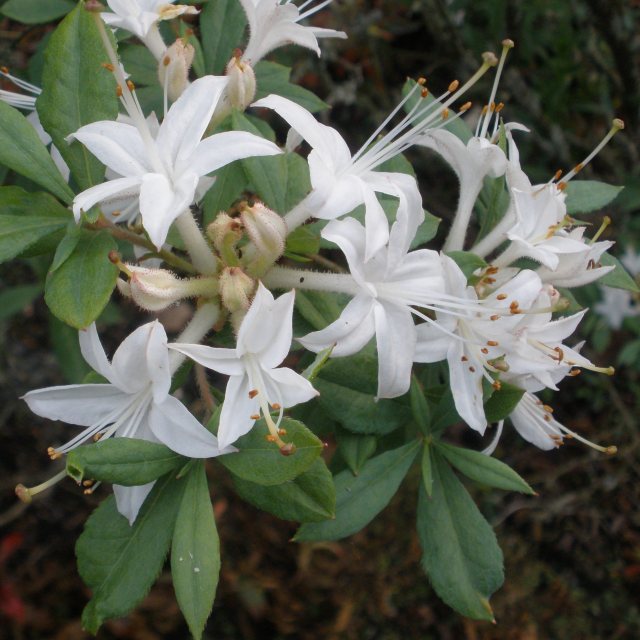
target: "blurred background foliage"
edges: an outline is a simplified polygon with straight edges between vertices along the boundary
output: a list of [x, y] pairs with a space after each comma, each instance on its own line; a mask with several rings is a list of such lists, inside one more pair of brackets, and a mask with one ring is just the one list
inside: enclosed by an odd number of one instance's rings
[[[585, 325], [590, 356], [603, 364], [616, 363], [623, 348], [623, 366], [613, 379], [585, 372], [554, 398], [557, 418], [592, 440], [619, 446], [620, 454], [610, 460], [576, 443], [550, 453], [537, 451], [508, 432], [496, 454], [525, 477], [541, 495], [534, 499], [475, 489], [480, 507], [496, 527], [506, 561], [507, 583], [494, 599], [497, 626], [461, 619], [438, 601], [419, 567], [420, 552], [413, 530], [415, 477], [370, 528], [343, 542], [314, 546], [286, 544], [295, 528], [239, 502], [223, 472], [212, 472], [212, 491], [223, 547], [223, 574], [207, 637], [221, 639], [450, 639], [455, 640], [632, 639], [640, 637], [640, 506], [637, 409], [640, 390], [640, 321], [627, 318], [620, 331], [612, 331], [595, 313]], [[533, 133], [519, 136], [522, 164], [534, 180], [547, 181], [559, 167], [566, 171], [584, 157], [606, 133], [614, 116], [624, 119], [627, 126], [581, 175], [627, 186], [606, 213], [614, 219], [604, 238], [616, 240], [618, 256], [629, 246], [640, 251], [640, 172], [640, 1], [631, 0], [334, 0], [332, 8], [315, 16], [317, 25], [341, 28], [349, 33], [348, 41], [324, 41], [322, 59], [294, 47], [277, 52], [278, 61], [294, 66], [294, 77], [333, 106], [321, 116], [343, 132], [355, 150], [397, 102], [406, 76], [425, 76], [433, 93], [442, 92], [452, 79], [471, 76], [485, 50], [498, 51], [503, 37], [515, 40], [497, 98], [505, 103], [505, 119], [526, 124]], [[88, 596], [74, 570], [73, 544], [88, 513], [107, 491], [85, 498], [71, 483], [58, 487], [26, 510], [11, 494], [17, 482], [35, 483], [48, 474], [45, 450], [55, 434], [29, 416], [17, 397], [28, 390], [80, 375], [68, 361], [61, 371], [49, 351], [66, 352], [71, 333], [49, 325], [42, 301], [26, 298], [0, 308], [4, 336], [0, 340], [0, 456], [3, 472], [0, 490], [0, 638], [85, 638], [77, 619]], [[167, 576], [162, 578], [132, 617], [105, 625], [98, 638], [179, 639], [187, 637]], [[0, 21], [0, 63], [38, 83], [44, 45], [53, 27], [51, 23], [25, 25], [5, 18]], [[418, 173], [427, 208], [445, 219], [456, 209], [456, 177], [433, 155], [415, 150], [409, 155]], [[18, 263], [0, 267], [0, 294], [9, 285], [27, 285], [44, 265]], [[468, 97], [480, 106], [489, 96], [491, 79], [482, 79]], [[479, 447], [473, 432], [463, 427], [451, 431], [452, 440]], [[593, 305], [602, 294], [593, 286], [583, 296]], [[114, 308], [111, 320], [119, 323], [120, 314]]]

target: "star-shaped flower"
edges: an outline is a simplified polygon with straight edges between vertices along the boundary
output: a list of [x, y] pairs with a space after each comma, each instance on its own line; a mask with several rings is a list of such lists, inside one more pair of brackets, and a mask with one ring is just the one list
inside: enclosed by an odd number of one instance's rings
[[[243, 56], [244, 60], [254, 65], [272, 50], [287, 44], [295, 44], [313, 50], [320, 57], [320, 50], [317, 42], [318, 38], [347, 38], [344, 32], [331, 29], [302, 26], [299, 22], [315, 13], [329, 4], [332, 0], [325, 0], [315, 7], [309, 7], [315, 0], [308, 0], [299, 8], [290, 0], [240, 0], [247, 16], [249, 24], [250, 38]], [[307, 9], [301, 12], [302, 7]]]
[[194, 7], [186, 5], [171, 5], [176, 0], [106, 0], [113, 13], [101, 13], [103, 20], [110, 26], [124, 29], [144, 40], [153, 24], [161, 20], [169, 20], [184, 14], [197, 14], [198, 10]]
[[[45, 388], [28, 392], [23, 398], [35, 414], [54, 420], [59, 420], [86, 428], [64, 445], [50, 450], [50, 455], [55, 458], [90, 440], [95, 436], [106, 438], [111, 436], [136, 438], [162, 443], [179, 454], [194, 458], [205, 458], [217, 456], [223, 453], [217, 439], [196, 420], [180, 401], [170, 395], [171, 376], [166, 332], [157, 320], [138, 328], [123, 341], [109, 363], [100, 341], [94, 324], [80, 333], [80, 346], [83, 357], [94, 370], [109, 381], [104, 384], [78, 384]], [[152, 484], [136, 487], [114, 487], [119, 510], [132, 523]]]
[[283, 367], [278, 368], [289, 352], [292, 339], [292, 318], [294, 302], [294, 291], [287, 293], [275, 300], [270, 292], [260, 283], [253, 302], [239, 328], [236, 349], [210, 347], [202, 345], [175, 343], [169, 346], [208, 368], [230, 376], [220, 417], [218, 436], [220, 446], [227, 446], [249, 431], [262, 413], [274, 439], [285, 453], [287, 445], [281, 439], [277, 429], [279, 421], [275, 424], [271, 418], [269, 405], [282, 416], [282, 410], [313, 398], [318, 394], [309, 381], [290, 369]]
[[207, 174], [237, 159], [253, 156], [274, 155], [282, 152], [275, 144], [251, 133], [231, 131], [220, 133], [201, 139], [227, 83], [227, 78], [207, 76], [194, 81], [172, 106], [154, 136], [142, 114], [135, 120], [136, 126], [122, 122], [100, 121], [82, 127], [70, 137], [81, 142], [118, 177], [90, 188], [75, 197], [73, 207], [74, 214], [78, 220], [82, 210], [88, 211], [93, 205], [116, 198], [137, 197], [144, 227], [155, 246], [159, 248], [163, 245], [172, 222], [192, 204], [199, 186]]

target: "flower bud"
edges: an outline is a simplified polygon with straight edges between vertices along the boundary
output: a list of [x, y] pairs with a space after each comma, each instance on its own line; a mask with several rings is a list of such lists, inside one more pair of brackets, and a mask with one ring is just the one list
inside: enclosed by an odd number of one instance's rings
[[188, 80], [189, 70], [193, 61], [195, 51], [193, 46], [178, 38], [165, 52], [159, 63], [158, 70], [158, 74], [161, 85], [166, 88], [169, 98], [173, 101], [177, 100], [188, 85]]
[[[255, 250], [256, 258], [261, 262], [269, 265], [274, 263], [284, 252], [287, 233], [287, 227], [284, 218], [261, 203], [257, 203], [251, 207], [245, 206], [241, 213], [241, 219]], [[249, 255], [250, 251], [244, 254]]]
[[236, 218], [233, 218], [224, 212], [220, 212], [214, 221], [209, 224], [206, 231], [207, 235], [220, 255], [224, 256], [229, 249], [233, 250], [235, 246], [243, 236], [243, 229], [241, 221]]
[[248, 311], [251, 297], [255, 289], [255, 281], [250, 277], [239, 267], [226, 267], [220, 275], [219, 282], [220, 293], [224, 306], [232, 313]]
[[252, 68], [247, 62], [242, 60], [239, 52], [231, 58], [226, 68], [226, 74], [229, 79], [226, 91], [226, 96], [230, 107], [244, 111], [247, 106], [253, 102], [256, 90], [256, 80], [254, 72]]
[[200, 296], [211, 297], [217, 294], [217, 284], [215, 278], [197, 278], [182, 280], [169, 271], [161, 269], [156, 269], [127, 265], [130, 275], [129, 283], [118, 279], [117, 284], [118, 288], [123, 295], [132, 299], [143, 309], [150, 311], [160, 311], [182, 299]]

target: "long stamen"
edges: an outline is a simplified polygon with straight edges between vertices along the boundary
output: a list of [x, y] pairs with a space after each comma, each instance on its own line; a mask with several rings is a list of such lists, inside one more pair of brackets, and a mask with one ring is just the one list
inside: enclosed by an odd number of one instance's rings
[[502, 51], [491, 92], [489, 100], [486, 106], [487, 110], [480, 133], [480, 137], [485, 137], [488, 129], [491, 118], [495, 110], [495, 104], [494, 102], [499, 82], [507, 55], [511, 48], [515, 46], [513, 41], [509, 39], [505, 39], [502, 43], [503, 46]]
[[333, 0], [325, 0], [321, 2], [316, 6], [311, 8], [304, 12], [303, 13], [303, 9], [310, 4], [312, 4], [314, 0], [307, 0], [298, 7], [300, 14], [298, 20], [302, 20], [314, 14], [330, 4]]
[[605, 230], [612, 222], [611, 218], [608, 216], [604, 216], [602, 223], [600, 227], [589, 243], [591, 246], [595, 243]]
[[613, 120], [612, 125], [609, 131], [602, 140], [584, 160], [573, 168], [558, 185], [558, 189], [563, 189], [569, 181], [587, 165], [602, 149], [609, 141], [612, 137], [625, 128], [624, 121], [618, 118]]
[[23, 502], [28, 504], [32, 502], [32, 497], [46, 490], [57, 483], [65, 477], [67, 476], [66, 470], [64, 469], [46, 481], [34, 487], [29, 488], [19, 483], [15, 488], [15, 492], [18, 498]]

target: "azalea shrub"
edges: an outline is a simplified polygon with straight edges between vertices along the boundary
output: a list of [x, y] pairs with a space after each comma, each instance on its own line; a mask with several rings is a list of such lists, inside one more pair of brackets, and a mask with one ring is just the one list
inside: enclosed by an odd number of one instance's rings
[[[550, 451], [572, 438], [609, 455], [616, 447], [592, 443], [559, 422], [539, 392], [567, 388], [580, 373], [611, 375], [614, 369], [591, 361], [574, 335], [588, 309], [579, 306], [574, 291], [597, 281], [617, 291], [638, 292], [635, 282], [609, 251], [613, 243], [588, 224], [589, 215], [612, 202], [620, 188], [576, 176], [625, 124], [616, 119], [602, 142], [579, 164], [533, 185], [519, 159], [518, 138], [532, 134], [524, 124], [512, 122], [499, 98], [501, 74], [514, 43], [505, 39], [496, 53], [485, 52], [471, 78], [432, 88], [423, 78], [407, 79], [397, 105], [354, 153], [331, 125], [326, 103], [290, 80], [290, 69], [264, 58], [285, 45], [320, 56], [323, 38], [347, 38], [343, 31], [313, 26], [310, 18], [329, 3], [268, 0], [208, 0], [201, 9], [157, 0], [108, 0], [107, 6], [88, 0], [74, 5], [45, 3], [61, 21], [46, 44], [41, 88], [1, 69], [16, 90], [0, 92], [0, 157], [9, 185], [0, 187], [0, 257], [5, 261], [39, 256], [48, 266], [41, 286], [15, 292], [27, 300], [43, 294], [51, 314], [78, 334], [78, 352], [91, 370], [80, 383], [30, 390], [23, 398], [34, 415], [74, 425], [73, 438], [49, 448], [55, 475], [40, 486], [15, 488], [25, 502], [68, 476], [88, 493], [104, 482], [114, 491], [91, 515], [77, 544], [78, 570], [93, 594], [83, 613], [83, 626], [94, 634], [105, 620], [127, 614], [147, 592], [169, 555], [177, 600], [194, 637], [200, 638], [214, 602], [221, 558], [205, 464], [221, 465], [231, 474], [239, 499], [301, 526], [293, 539], [300, 543], [338, 540], [360, 531], [386, 507], [412, 469], [420, 469], [416, 517], [424, 570], [439, 597], [462, 615], [492, 621], [491, 596], [503, 583], [503, 558], [496, 536], [459, 477], [489, 488], [535, 494], [518, 473], [493, 456], [506, 423], [533, 446]], [[188, 300], [192, 311], [182, 330], [171, 336], [159, 320], [143, 322], [108, 356], [96, 329], [116, 298], [143, 318]], [[429, 213], [429, 184], [419, 184], [405, 152], [410, 149], [448, 162], [459, 181], [457, 209], [449, 225]], [[487, 438], [482, 451], [452, 445], [451, 432], [462, 424]], [[196, 371], [208, 413], [193, 413], [181, 390]], [[477, 109], [469, 102], [486, 76], [491, 87]]]

